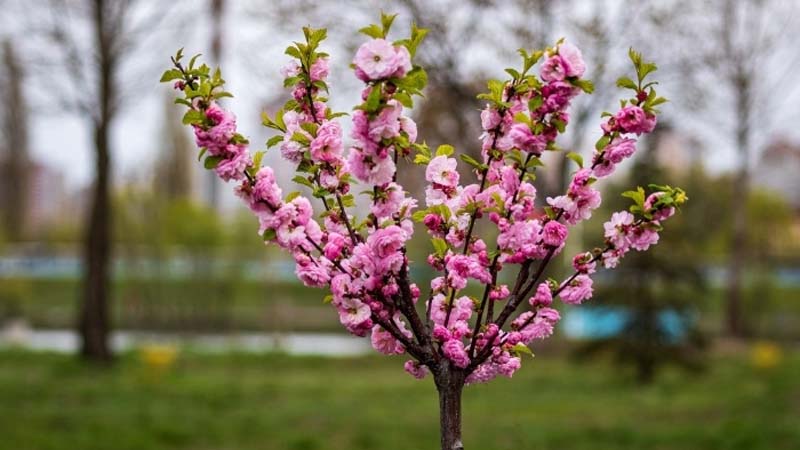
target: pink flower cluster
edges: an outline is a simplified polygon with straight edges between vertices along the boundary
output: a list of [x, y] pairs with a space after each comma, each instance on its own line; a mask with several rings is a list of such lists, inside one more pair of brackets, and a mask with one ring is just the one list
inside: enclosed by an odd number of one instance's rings
[[645, 212], [651, 214], [652, 220], [636, 220], [633, 214], [627, 211], [613, 212], [611, 219], [604, 224], [604, 228], [607, 248], [601, 255], [601, 260], [606, 268], [615, 268], [623, 256], [632, 249], [639, 251], [644, 251], [659, 241], [658, 231], [662, 221], [667, 219], [675, 213], [675, 208], [671, 206], [661, 207], [656, 205], [658, 198], [665, 194], [662, 192], [656, 192], [647, 197], [645, 204]]
[[236, 141], [234, 137], [236, 133], [236, 121], [233, 114], [219, 107], [215, 102], [203, 110], [206, 125], [194, 125], [197, 147], [205, 148], [208, 154], [218, 160], [214, 169], [219, 176], [226, 181], [243, 179], [245, 170], [253, 164], [245, 143]]
[[353, 61], [356, 75], [359, 79], [366, 82], [379, 80], [389, 78], [401, 78], [412, 69], [410, 54], [405, 46], [399, 45], [396, 46], [384, 39], [373, 39], [360, 46]]
[[[246, 140], [236, 132], [236, 118], [216, 103], [219, 78], [175, 64], [181, 77], [175, 86], [186, 93], [197, 144], [207, 153], [206, 162], [224, 181], [236, 180], [236, 192], [258, 219], [261, 236], [292, 254], [297, 277], [307, 286], [331, 288], [329, 298], [346, 330], [357, 336], [370, 335], [371, 344], [380, 354], [395, 355], [409, 353], [413, 358], [403, 368], [418, 379], [446, 364], [465, 373], [467, 383], [484, 383], [500, 375], [511, 377], [521, 365], [521, 355], [533, 341], [550, 337], [561, 316], [553, 306], [555, 296], [569, 304], [579, 304], [591, 298], [597, 263], [613, 268], [630, 249], [644, 251], [658, 241], [661, 222], [673, 215], [683, 192], [666, 187], [645, 198], [644, 192], [634, 193], [637, 203], [630, 211], [615, 212], [605, 227], [605, 248], [578, 254], [571, 260], [575, 273], [562, 282], [538, 280], [548, 262], [563, 250], [569, 233], [568, 226], [589, 218], [602, 200], [594, 182], [611, 174], [617, 165], [635, 153], [637, 137], [652, 130], [656, 123], [653, 99], [637, 87], [637, 96], [602, 124], [603, 133], [589, 167], [578, 169], [564, 195], [546, 198], [547, 208], [536, 206], [537, 191], [530, 181], [544, 151], [556, 149], [556, 139], [571, 120], [567, 110], [580, 91], [589, 91], [581, 51], [565, 41], [546, 51], [538, 74], [529, 71], [541, 54], [524, 55], [524, 72], [510, 71], [512, 80], [489, 85], [488, 103], [481, 113], [481, 162], [465, 158], [479, 176], [476, 183], [462, 185], [452, 147], [442, 145], [434, 154], [417, 140], [417, 124], [403, 113], [425, 72], [410, 61], [421, 35], [412, 27], [412, 38], [396, 45], [383, 38], [373, 38], [359, 48], [352, 62], [356, 77], [365, 82], [361, 102], [352, 114], [351, 142], [345, 142], [341, 126], [327, 104], [328, 56], [315, 50], [325, 31], [305, 28], [306, 42], [286, 51], [296, 59], [281, 69], [292, 98], [266, 125], [282, 133], [268, 142], [268, 146], [280, 144], [281, 156], [298, 166], [295, 180], [311, 189], [325, 211], [317, 222], [310, 199], [296, 192], [284, 197], [271, 167], [258, 167], [259, 156], [251, 158]], [[406, 245], [413, 233], [412, 218], [423, 222], [435, 248], [426, 261], [437, 271], [425, 302], [425, 318], [417, 314], [420, 289], [411, 282]], [[425, 209], [412, 215], [418, 204], [397, 181], [396, 163], [413, 152], [425, 166]], [[366, 186], [371, 202], [368, 215], [363, 222], [349, 216], [347, 208], [353, 206], [352, 177]], [[476, 221], [484, 218], [498, 228], [496, 241], [490, 243], [475, 235]], [[514, 287], [498, 281], [498, 273], [507, 265], [519, 265], [520, 273]], [[470, 282], [485, 286], [482, 299], [464, 295]], [[196, 82], [213, 84], [205, 97], [193, 97]], [[515, 316], [516, 309], [524, 303], [528, 309]]]

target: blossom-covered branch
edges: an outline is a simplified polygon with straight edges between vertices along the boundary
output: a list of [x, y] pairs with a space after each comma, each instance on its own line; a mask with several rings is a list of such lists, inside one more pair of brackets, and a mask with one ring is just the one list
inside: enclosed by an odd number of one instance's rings
[[[285, 87], [291, 89], [290, 99], [274, 115], [262, 114], [263, 124], [277, 133], [266, 142], [267, 148], [279, 146], [281, 155], [296, 167], [295, 181], [320, 202], [323, 210], [316, 214], [308, 197], [298, 190], [284, 196], [271, 167], [261, 165], [264, 150], [251, 155], [247, 139], [237, 132], [235, 117], [218, 103], [227, 96], [220, 70], [213, 71], [194, 57], [185, 66], [181, 50], [173, 59], [173, 67], [161, 77], [183, 94], [175, 102], [188, 107], [183, 122], [192, 126], [204, 165], [224, 180], [236, 182], [235, 191], [257, 218], [264, 242], [277, 244], [294, 258], [298, 278], [307, 286], [331, 289], [326, 299], [335, 307], [342, 325], [355, 336], [370, 335], [373, 348], [384, 354], [410, 354], [404, 369], [419, 379], [432, 372], [442, 395], [443, 418], [464, 383], [487, 382], [498, 375], [513, 376], [533, 340], [549, 337], [561, 316], [552, 304], [554, 298], [576, 305], [592, 297], [592, 276], [599, 264], [613, 269], [630, 249], [644, 251], [657, 242], [662, 224], [687, 200], [684, 192], [676, 187], [651, 185], [649, 195], [642, 187], [624, 194], [635, 202], [629, 211], [616, 212], [605, 226], [605, 246], [573, 257], [574, 273], [562, 282], [541, 279], [549, 263], [563, 251], [570, 227], [589, 218], [602, 201], [596, 182], [611, 175], [619, 163], [635, 154], [638, 137], [655, 129], [658, 105], [665, 103], [648, 77], [657, 68], [631, 49], [635, 78], [619, 78], [618, 86], [633, 92], [614, 113], [603, 113], [602, 132], [587, 168], [577, 152], [564, 155], [578, 165], [564, 194], [539, 201], [533, 182], [545, 151], [560, 151], [557, 141], [570, 123], [569, 108], [575, 96], [593, 91], [580, 50], [563, 39], [544, 51], [520, 51], [521, 67], [507, 70], [507, 80], [490, 80], [481, 114], [481, 161], [461, 155], [477, 176], [475, 183], [462, 185], [453, 146], [443, 145], [434, 150], [419, 142], [416, 124], [406, 113], [427, 84], [427, 74], [412, 61], [427, 31], [412, 25], [409, 37], [394, 41], [388, 39], [395, 16], [382, 15], [380, 23], [360, 30], [370, 38], [357, 50], [351, 65], [356, 77], [364, 83], [360, 102], [351, 113], [352, 129], [347, 143], [338, 120], [345, 115], [328, 108], [329, 55], [319, 49], [327, 33], [322, 29], [303, 28], [304, 40], [285, 49], [290, 61], [282, 70]], [[406, 245], [413, 235], [415, 221], [424, 224], [433, 248], [426, 262], [440, 274], [432, 280], [422, 316], [417, 309], [421, 289], [411, 281]], [[397, 167], [403, 158], [423, 166], [427, 183], [423, 208], [398, 182]], [[365, 218], [356, 218], [354, 190], [362, 187], [370, 208]], [[497, 232], [491, 240], [477, 235], [477, 222], [486, 219]], [[510, 266], [519, 266], [513, 286], [500, 282], [499, 273]], [[470, 282], [484, 286], [480, 300], [463, 294]], [[461, 442], [443, 434], [443, 444]]]

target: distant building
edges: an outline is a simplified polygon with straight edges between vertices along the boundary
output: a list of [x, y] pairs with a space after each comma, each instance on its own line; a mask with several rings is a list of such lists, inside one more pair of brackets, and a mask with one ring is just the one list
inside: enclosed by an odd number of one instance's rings
[[795, 210], [800, 210], [800, 143], [795, 143], [785, 139], [777, 139], [766, 147], [753, 171], [753, 183], [781, 194]]
[[84, 202], [80, 200], [82, 196], [70, 195], [66, 186], [65, 174], [60, 171], [37, 162], [32, 162], [29, 167], [29, 185], [27, 190], [28, 216], [27, 222], [32, 229], [39, 230], [50, 224], [68, 222], [75, 220], [82, 221], [83, 217], [82, 211], [85, 206]]

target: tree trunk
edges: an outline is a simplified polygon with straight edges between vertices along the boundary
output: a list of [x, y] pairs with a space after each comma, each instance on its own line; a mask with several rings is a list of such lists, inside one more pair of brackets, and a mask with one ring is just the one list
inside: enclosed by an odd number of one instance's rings
[[751, 108], [750, 103], [750, 79], [743, 72], [733, 81], [736, 87], [737, 99], [736, 105], [738, 124], [736, 136], [736, 144], [740, 160], [737, 175], [733, 180], [732, 193], [732, 222], [731, 251], [729, 263], [726, 310], [726, 328], [729, 335], [736, 337], [742, 337], [746, 335], [746, 329], [742, 313], [742, 280], [747, 254], [747, 210], [749, 191], [750, 125]]
[[112, 358], [108, 340], [110, 330], [108, 304], [109, 288], [109, 266], [111, 246], [111, 216], [109, 195], [110, 177], [110, 138], [109, 133], [113, 117], [113, 94], [112, 85], [116, 66], [112, 40], [117, 30], [110, 29], [106, 22], [107, 6], [105, 0], [93, 0], [93, 10], [95, 44], [98, 54], [97, 71], [97, 92], [98, 110], [93, 122], [95, 153], [95, 179], [85, 239], [83, 300], [79, 312], [79, 332], [82, 340], [81, 355], [88, 360], [106, 362]]
[[464, 384], [465, 377], [463, 371], [450, 365], [449, 363], [444, 363], [436, 375], [435, 379], [439, 397], [440, 412], [441, 446], [441, 450], [463, 450], [463, 446], [461, 438], [461, 400]]
[[93, 188], [92, 204], [85, 238], [84, 261], [85, 268], [83, 300], [80, 311], [79, 328], [82, 341], [81, 355], [88, 359], [98, 361], [107, 361], [111, 359], [111, 352], [108, 344], [109, 330], [108, 297], [110, 246], [110, 220], [108, 132], [106, 124], [97, 124], [95, 131], [96, 163], [96, 178]]

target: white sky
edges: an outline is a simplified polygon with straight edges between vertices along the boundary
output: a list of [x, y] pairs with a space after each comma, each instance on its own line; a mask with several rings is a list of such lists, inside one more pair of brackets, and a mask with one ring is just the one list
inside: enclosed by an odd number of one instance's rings
[[[252, 90], [253, 76], [247, 74], [249, 67], [241, 63], [243, 51], [256, 38], [266, 36], [253, 21], [232, 20], [241, 12], [229, 11], [227, 17], [228, 23], [225, 44], [227, 55], [223, 66], [225, 77], [229, 83], [229, 89], [236, 97], [226, 103], [238, 115], [241, 132], [250, 137], [256, 149], [262, 147], [266, 134], [260, 123], [259, 113], [266, 93], [273, 90], [276, 95], [282, 95], [278, 69], [289, 58], [283, 55], [283, 50], [293, 37], [273, 33], [270, 41], [258, 49], [265, 64], [263, 73], [272, 74], [270, 79], [254, 80], [260, 85]], [[117, 182], [130, 174], [141, 174], [148, 170], [156, 156], [163, 117], [163, 87], [157, 82], [160, 71], [151, 73], [152, 84], [145, 83], [142, 95], [128, 105], [119, 117], [112, 131], [113, 141], [113, 162]], [[76, 115], [37, 114], [31, 114], [31, 151], [35, 159], [64, 173], [71, 189], [85, 185], [92, 179], [93, 165], [91, 137], [87, 121]], [[208, 38], [202, 32], [203, 25], [201, 21], [183, 42], [165, 43], [161, 49], [153, 50], [147, 57], [164, 61], [162, 71], [168, 63], [168, 57], [178, 47], [185, 46], [187, 54], [202, 52], [207, 45]], [[721, 142], [705, 154], [705, 159], [711, 170], [725, 170], [731, 168], [732, 154], [729, 143]], [[334, 88], [332, 100], [335, 109], [348, 110], [348, 101], [358, 93], [346, 86], [343, 91]], [[347, 71], [351, 55], [332, 52], [333, 70], [340, 73]], [[783, 133], [797, 137], [797, 132], [791, 129], [791, 124], [786, 124]], [[275, 163], [278, 151], [273, 151], [268, 161]], [[701, 128], [703, 124], [692, 123], [688, 128]], [[664, 110], [669, 116], [669, 106]], [[336, 37], [330, 36], [332, 42]]]

